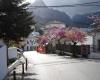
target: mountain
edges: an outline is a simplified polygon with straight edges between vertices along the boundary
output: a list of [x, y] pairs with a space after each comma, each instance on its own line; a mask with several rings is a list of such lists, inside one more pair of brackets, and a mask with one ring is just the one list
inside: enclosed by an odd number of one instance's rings
[[[67, 14], [56, 9], [56, 10], [52, 8], [44, 7], [46, 8], [40, 7], [42, 8], [36, 7], [35, 8], [31, 6], [45, 6], [47, 5], [42, 1], [44, 0], [36, 0], [33, 4], [29, 5], [32, 7], [29, 8], [29, 11], [33, 12], [33, 16], [35, 16], [35, 19], [37, 23], [36, 26], [36, 28], [38, 28], [44, 25], [49, 22], [53, 21], [57, 20], [55, 21], [60, 21], [68, 25], [70, 25], [70, 24], [77, 27], [87, 28], [91, 27], [89, 26], [94, 22], [87, 17], [88, 16], [92, 14], [93, 16], [94, 14], [98, 15], [96, 14], [100, 15], [100, 12], [92, 13], [92, 12], [87, 14], [81, 15], [76, 15], [71, 19]], [[66, 8], [65, 11], [67, 11]]]
[[72, 22], [74, 26], [86, 28], [90, 27], [90, 24], [92, 24], [92, 20], [90, 20], [87, 16], [87, 14], [83, 15], [76, 15], [72, 18]]
[[[56, 21], [54, 20], [59, 21], [60, 21], [66, 24], [70, 24], [71, 23], [71, 19], [70, 18], [66, 13], [56, 10], [55, 10], [51, 8], [46, 7], [44, 8], [30, 8], [29, 11], [32, 11], [34, 16], [35, 16], [36, 21], [39, 25], [43, 25], [49, 22], [50, 21]], [[46, 6], [44, 2], [41, 0], [37, 0], [32, 4], [29, 6]]]
[[100, 17], [100, 11], [96, 12], [95, 12], [82, 15], [76, 15], [72, 18], [72, 22], [74, 26], [75, 25], [79, 27], [83, 27], [87, 28], [91, 27], [92, 28], [97, 26], [100, 25], [100, 23], [97, 22], [96, 24], [92, 26], [91, 24], [93, 24], [93, 20], [88, 18], [88, 16], [95, 16], [93, 15]]

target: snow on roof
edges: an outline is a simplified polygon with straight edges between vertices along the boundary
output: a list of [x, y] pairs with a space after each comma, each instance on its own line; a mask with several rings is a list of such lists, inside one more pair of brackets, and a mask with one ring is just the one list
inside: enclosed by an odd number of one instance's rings
[[27, 37], [31, 37], [38, 36], [40, 35], [39, 32], [33, 32], [35, 31], [31, 32], [29, 36]]
[[35, 36], [35, 35], [39, 35], [39, 32], [32, 32], [31, 34]]

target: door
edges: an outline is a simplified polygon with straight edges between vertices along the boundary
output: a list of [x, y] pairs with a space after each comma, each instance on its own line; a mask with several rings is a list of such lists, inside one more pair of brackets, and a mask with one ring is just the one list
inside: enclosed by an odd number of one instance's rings
[[98, 40], [98, 51], [100, 51], [100, 40]]

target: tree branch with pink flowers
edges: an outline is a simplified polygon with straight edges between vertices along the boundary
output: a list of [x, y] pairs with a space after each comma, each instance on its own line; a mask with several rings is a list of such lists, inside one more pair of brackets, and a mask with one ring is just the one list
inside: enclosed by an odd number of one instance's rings
[[44, 44], [53, 40], [58, 40], [64, 38], [67, 40], [72, 41], [70, 42], [76, 43], [80, 42], [81, 43], [85, 41], [86, 40], [86, 36], [87, 36], [86, 32], [82, 31], [78, 28], [74, 27], [69, 27], [65, 28], [61, 27], [54, 27], [47, 29], [43, 35], [39, 37], [38, 42]]
[[[87, 36], [86, 32], [83, 31], [78, 28], [74, 27], [70, 27], [64, 28], [66, 27], [60, 27], [54, 26], [54, 27], [47, 29], [42, 36], [39, 37], [38, 42], [40, 44], [44, 44], [52, 42], [54, 40], [55, 40], [59, 41], [59, 45], [60, 45], [60, 40], [64, 38], [66, 41], [69, 41], [73, 43], [73, 46], [77, 46], [75, 45], [80, 42], [81, 43], [82, 43], [86, 40], [86, 36]], [[73, 49], [73, 55], [76, 56], [76, 54], [74, 54], [75, 50], [74, 52], [74, 47]]]

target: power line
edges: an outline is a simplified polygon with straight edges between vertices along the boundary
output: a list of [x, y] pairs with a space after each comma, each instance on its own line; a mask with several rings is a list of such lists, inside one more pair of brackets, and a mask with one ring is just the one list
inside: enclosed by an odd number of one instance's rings
[[94, 2], [83, 3], [77, 4], [65, 5], [60, 5], [56, 6], [58, 5], [48, 6], [28, 6], [31, 8], [41, 8], [54, 7], [71, 7], [84, 6], [98, 6], [99, 8], [100, 4], [97, 3], [100, 3], [100, 1], [96, 1]]

